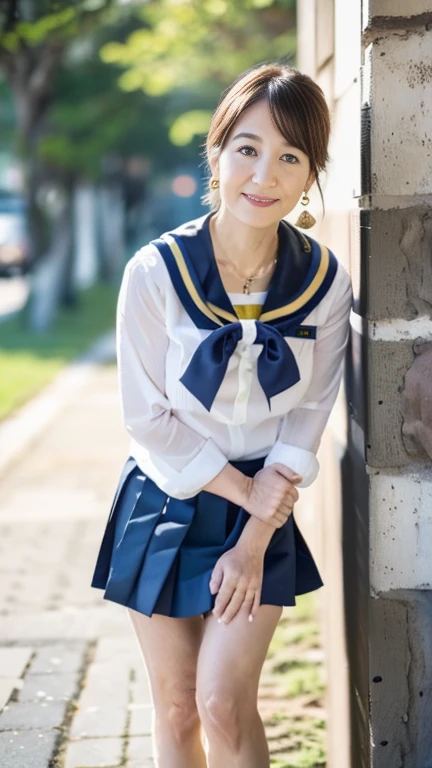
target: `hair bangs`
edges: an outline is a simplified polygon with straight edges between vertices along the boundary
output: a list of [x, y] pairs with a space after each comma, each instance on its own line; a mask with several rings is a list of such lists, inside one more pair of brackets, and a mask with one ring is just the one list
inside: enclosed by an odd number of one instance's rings
[[305, 124], [304, 115], [299, 113], [299, 105], [295, 104], [295, 100], [291, 98], [285, 93], [285, 89], [282, 86], [277, 92], [275, 88], [269, 88], [267, 99], [270, 112], [274, 125], [290, 146], [297, 148], [303, 152], [310, 158], [311, 154], [311, 147], [305, 140]]

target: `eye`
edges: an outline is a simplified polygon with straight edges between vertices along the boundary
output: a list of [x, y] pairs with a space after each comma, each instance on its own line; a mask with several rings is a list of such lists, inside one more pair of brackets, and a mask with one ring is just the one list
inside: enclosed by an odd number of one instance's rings
[[[256, 155], [256, 151], [253, 147], [246, 145], [239, 148], [238, 151], [246, 156], [253, 156], [249, 153], [255, 153]], [[246, 150], [246, 152], [243, 151]]]
[[292, 158], [294, 159], [294, 163], [293, 162], [289, 162], [289, 164], [293, 164], [297, 163], [299, 162], [298, 158], [294, 155], [290, 153], [286, 153], [288, 154], [283, 155], [283, 157], [288, 158]]
[[[253, 156], [257, 154], [256, 149], [249, 145], [245, 145], [240, 147], [237, 151], [245, 156]], [[295, 164], [299, 163], [299, 159], [294, 155], [290, 153], [287, 153], [282, 156], [284, 158], [290, 158], [290, 160], [283, 160], [289, 164]]]

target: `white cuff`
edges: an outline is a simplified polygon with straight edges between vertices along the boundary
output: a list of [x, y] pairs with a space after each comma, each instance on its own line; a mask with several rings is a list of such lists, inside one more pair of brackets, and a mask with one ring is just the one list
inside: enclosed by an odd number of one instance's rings
[[314, 453], [280, 441], [276, 441], [266, 458], [264, 464], [266, 466], [276, 463], [282, 463], [302, 476], [303, 478], [302, 482], [296, 483], [296, 487], [302, 488], [311, 485], [318, 475], [320, 465], [316, 456]]
[[209, 438], [198, 453], [180, 472], [173, 469], [160, 457], [150, 453], [144, 463], [140, 462], [141, 468], [161, 489], [174, 498], [185, 499], [194, 496], [222, 471], [228, 460], [213, 440]]

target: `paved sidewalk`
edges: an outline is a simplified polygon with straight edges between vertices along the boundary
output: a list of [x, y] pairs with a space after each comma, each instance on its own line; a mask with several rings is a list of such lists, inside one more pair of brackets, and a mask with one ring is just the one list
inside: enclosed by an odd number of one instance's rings
[[[152, 708], [144, 664], [125, 608], [103, 599], [103, 592], [89, 587], [97, 553], [121, 468], [128, 454], [129, 438], [121, 422], [115, 364], [93, 365], [87, 361], [80, 372], [75, 365], [69, 368], [51, 390], [53, 399], [47, 407], [47, 391], [27, 407], [28, 421], [20, 414], [6, 427], [15, 439], [8, 442], [6, 431], [0, 427], [0, 446], [18, 452], [14, 459], [5, 455], [0, 466], [0, 768], [148, 768], [153, 765], [151, 736]], [[317, 650], [296, 646], [296, 635], [305, 631], [292, 626], [285, 641], [284, 628], [266, 664], [260, 698], [274, 758], [285, 749], [285, 743], [300, 716], [323, 717], [316, 694], [289, 702], [282, 684], [281, 671], [291, 666], [298, 676], [298, 652], [303, 657]], [[294, 720], [281, 722], [288, 708]], [[321, 664], [321, 651], [313, 663]]]
[[97, 766], [139, 768], [153, 765], [150, 733], [152, 712], [149, 691], [143, 663], [125, 608], [102, 599], [102, 592], [89, 587], [98, 548], [121, 467], [127, 455], [129, 439], [121, 423], [115, 366], [111, 364], [94, 369], [57, 411], [54, 419], [0, 475], [0, 768], [93, 768]]

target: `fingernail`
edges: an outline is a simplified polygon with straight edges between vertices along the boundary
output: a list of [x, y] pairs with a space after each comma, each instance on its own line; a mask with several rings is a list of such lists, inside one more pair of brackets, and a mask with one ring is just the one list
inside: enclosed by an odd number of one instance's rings
[[253, 616], [251, 615], [249, 615], [248, 620], [250, 622], [254, 621], [253, 620]]
[[222, 622], [222, 618], [218, 618], [217, 621], [217, 623], [221, 623]]

